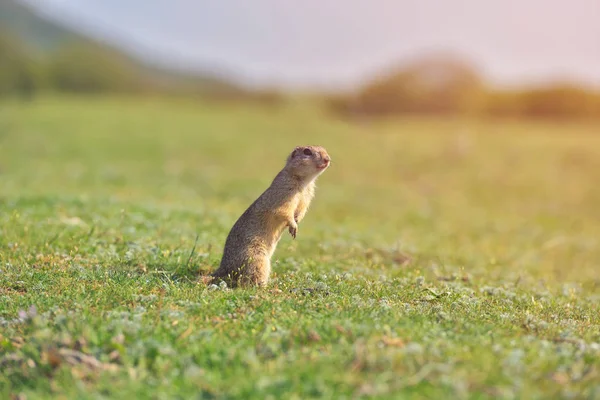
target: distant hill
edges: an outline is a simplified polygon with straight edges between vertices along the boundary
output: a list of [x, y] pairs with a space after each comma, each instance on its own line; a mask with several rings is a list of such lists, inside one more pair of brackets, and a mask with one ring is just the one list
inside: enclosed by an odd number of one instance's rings
[[52, 51], [67, 43], [75, 41], [90, 41], [90, 39], [80, 34], [59, 25], [42, 17], [25, 5], [15, 0], [0, 0], [0, 29], [15, 36], [29, 48], [38, 51]]
[[205, 73], [175, 71], [167, 68], [151, 65], [132, 56], [123, 50], [91, 38], [82, 33], [61, 25], [60, 23], [50, 20], [26, 4], [16, 0], [0, 0], [0, 35], [7, 35], [24, 45], [25, 49], [30, 52], [44, 55], [57, 53], [67, 46], [74, 45], [91, 49], [96, 49], [110, 55], [121, 63], [137, 69], [139, 75], [146, 81], [151, 81], [157, 89], [180, 93], [220, 95], [224, 97], [249, 96], [249, 91], [228, 80]]

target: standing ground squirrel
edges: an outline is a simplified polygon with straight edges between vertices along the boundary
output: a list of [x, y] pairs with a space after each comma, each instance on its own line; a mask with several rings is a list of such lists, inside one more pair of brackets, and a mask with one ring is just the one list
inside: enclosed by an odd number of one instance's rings
[[219, 268], [212, 274], [213, 280], [223, 280], [230, 286], [263, 286], [267, 284], [271, 269], [270, 260], [286, 226], [292, 237], [296, 237], [299, 222], [303, 219], [314, 196], [316, 179], [330, 165], [331, 159], [326, 150], [319, 146], [297, 146], [288, 157], [285, 167], [278, 173], [267, 190], [256, 200], [249, 207], [236, 222], [229, 233], [224, 248], [223, 255]]

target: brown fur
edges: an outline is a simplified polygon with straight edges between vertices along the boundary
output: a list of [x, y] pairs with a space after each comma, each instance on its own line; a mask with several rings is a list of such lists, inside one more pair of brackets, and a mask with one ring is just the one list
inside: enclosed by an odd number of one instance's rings
[[[263, 286], [267, 284], [271, 269], [270, 261], [283, 232], [287, 227], [292, 237], [296, 237], [299, 222], [304, 218], [315, 193], [315, 180], [329, 166], [330, 158], [326, 150], [319, 146], [298, 147], [288, 156], [286, 165], [276, 176], [267, 190], [256, 200], [249, 207], [236, 222], [227, 237], [220, 266], [212, 275], [215, 280], [224, 280], [230, 286]], [[304, 153], [311, 152], [310, 156]]]

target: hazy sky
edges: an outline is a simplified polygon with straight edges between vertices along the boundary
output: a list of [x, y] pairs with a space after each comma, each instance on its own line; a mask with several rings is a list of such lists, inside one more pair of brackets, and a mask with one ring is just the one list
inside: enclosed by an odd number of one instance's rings
[[165, 59], [184, 67], [218, 66], [254, 82], [267, 82], [292, 84], [347, 85], [397, 63], [434, 51], [450, 52], [467, 57], [489, 78], [499, 83], [507, 84], [564, 78], [600, 85], [600, 0], [240, 0], [26, 0], [70, 22], [115, 40], [143, 54]]

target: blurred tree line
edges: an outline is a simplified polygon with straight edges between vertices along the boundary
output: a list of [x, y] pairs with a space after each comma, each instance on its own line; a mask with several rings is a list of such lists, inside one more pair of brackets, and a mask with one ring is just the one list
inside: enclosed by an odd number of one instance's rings
[[195, 96], [220, 100], [239, 100], [275, 104], [282, 102], [281, 94], [270, 91], [251, 91], [222, 79], [205, 76], [180, 74], [142, 65], [122, 53], [105, 46], [88, 40], [74, 41], [62, 45], [58, 50], [43, 54], [30, 51], [16, 38], [5, 32], [0, 32], [0, 97], [18, 97], [24, 99], [30, 99], [41, 93], [52, 92], [88, 94], [116, 93], [127, 94], [150, 94]]
[[7, 34], [0, 34], [0, 96], [9, 96], [13, 95], [30, 98], [43, 91], [77, 92], [90, 93], [122, 91], [122, 92], [142, 90], [144, 83], [133, 64], [123, 57], [104, 48], [96, 47], [87, 43], [73, 43], [56, 52], [46, 55], [30, 52], [15, 38]]
[[394, 72], [378, 77], [352, 94], [330, 96], [327, 102], [329, 107], [338, 114], [349, 117], [372, 117], [411, 114], [442, 115], [464, 115], [511, 118], [578, 119], [600, 119], [600, 92], [594, 89], [563, 83], [550, 84], [539, 87], [501, 90], [489, 87], [471, 66], [451, 57], [435, 56], [425, 58]]
[[[372, 117], [409, 114], [440, 115], [461, 115], [518, 118], [585, 119], [600, 119], [600, 92], [588, 88], [565, 84], [557, 84], [528, 89], [498, 90], [488, 86], [472, 66], [451, 57], [435, 56], [422, 59], [393, 72], [376, 78], [352, 94], [326, 96], [327, 106], [339, 115], [354, 117]], [[15, 38], [0, 31], [0, 98], [9, 96], [30, 99], [42, 92], [57, 92], [87, 94], [110, 93], [174, 95], [194, 96], [220, 100], [249, 101], [272, 105], [281, 104], [285, 96], [275, 91], [248, 90], [224, 80], [206, 76], [185, 75], [152, 68], [137, 62], [120, 52], [92, 41], [74, 41], [63, 45], [56, 51], [46, 54], [31, 52]]]

